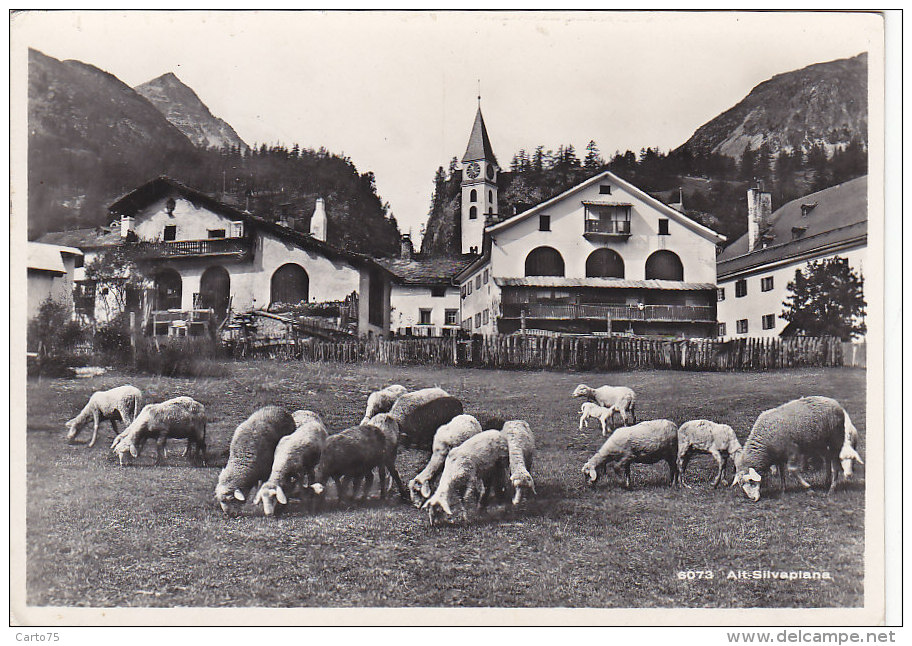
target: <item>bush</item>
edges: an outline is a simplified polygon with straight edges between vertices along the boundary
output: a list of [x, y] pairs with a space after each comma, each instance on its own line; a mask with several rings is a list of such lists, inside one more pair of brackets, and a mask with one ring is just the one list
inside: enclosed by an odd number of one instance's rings
[[29, 350], [36, 352], [43, 357], [61, 357], [71, 354], [76, 345], [85, 337], [86, 333], [77, 321], [72, 320], [70, 311], [67, 305], [54, 301], [49, 297], [39, 305], [39, 312], [29, 323], [27, 333], [27, 345]]
[[220, 362], [228, 354], [217, 341], [208, 337], [167, 338], [159, 340], [158, 348], [152, 338], [143, 336], [137, 342], [135, 369], [152, 374], [171, 377], [199, 377], [222, 376], [227, 373], [227, 367]]

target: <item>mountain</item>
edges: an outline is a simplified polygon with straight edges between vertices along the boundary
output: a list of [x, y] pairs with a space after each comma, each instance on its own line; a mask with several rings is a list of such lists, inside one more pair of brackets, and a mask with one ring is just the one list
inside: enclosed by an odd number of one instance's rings
[[154, 105], [165, 117], [169, 122], [175, 126], [196, 145], [205, 148], [209, 147], [222, 148], [226, 146], [235, 146], [245, 149], [249, 148], [228, 123], [214, 116], [193, 90], [182, 82], [177, 76], [170, 72], [135, 87], [134, 90]]
[[867, 53], [855, 57], [816, 64], [797, 70], [777, 75], [758, 85], [739, 103], [699, 128], [681, 148], [687, 148], [694, 153], [719, 153], [739, 159], [748, 144], [755, 150], [766, 140], [773, 152], [783, 149], [808, 148], [814, 144], [823, 144], [831, 151], [838, 145], [845, 145], [854, 138], [867, 144]]

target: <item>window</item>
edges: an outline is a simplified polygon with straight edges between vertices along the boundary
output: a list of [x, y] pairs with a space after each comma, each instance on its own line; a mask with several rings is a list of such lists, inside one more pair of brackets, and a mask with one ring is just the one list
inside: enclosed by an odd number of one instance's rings
[[465, 299], [466, 295], [466, 287], [463, 285], [460, 290], [460, 295], [461, 299]]
[[483, 324], [487, 325], [489, 321], [489, 311], [490, 310], [487, 309], [483, 310], [483, 318], [482, 320]]
[[163, 240], [166, 241], [172, 241], [176, 240], [176, 225], [167, 225], [164, 227]]
[[446, 297], [446, 287], [440, 286], [432, 287], [430, 291], [432, 297]]
[[761, 291], [766, 292], [772, 290], [774, 285], [774, 281], [772, 276], [768, 276], [770, 277], [765, 277], [761, 279]]
[[458, 310], [454, 309], [445, 309], [444, 325], [453, 326], [457, 325]]
[[741, 319], [736, 322], [736, 328], [738, 334], [746, 334], [748, 331], [748, 319]]
[[477, 208], [476, 206], [472, 206], [471, 208], [470, 206], [469, 217], [471, 219], [477, 219]]
[[471, 331], [471, 318], [469, 318], [462, 321], [462, 328], [467, 331]]
[[432, 310], [423, 308], [419, 310], [419, 325], [431, 325], [431, 316]]
[[551, 231], [550, 224], [550, 215], [539, 215], [539, 231]]
[[585, 223], [584, 233], [591, 234], [601, 234], [630, 235], [631, 231], [630, 224], [631, 205], [614, 205], [591, 203], [585, 203]]
[[724, 323], [719, 323], [718, 326], [718, 334], [716, 334], [720, 337], [724, 337], [726, 334], [726, 324]]
[[472, 189], [470, 193], [470, 202], [477, 202], [477, 190], [473, 189]]
[[480, 273], [479, 275], [476, 275], [475, 280], [475, 289], [480, 289], [481, 285], [481, 281], [482, 277]]
[[475, 322], [475, 328], [476, 328], [480, 327], [481, 323], [481, 314], [480, 312], [476, 314], [475, 315], [475, 319], [474, 324]]
[[471, 294], [473, 290], [472, 285], [472, 281], [470, 280], [466, 285], [466, 294], [467, 296]]
[[717, 301], [721, 302], [725, 300], [725, 289], [724, 287], [722, 288], [717, 288]]
[[747, 295], [747, 283], [745, 279], [742, 279], [735, 282], [735, 296], [738, 298], [743, 297]]
[[669, 220], [664, 218], [658, 220], [658, 235], [670, 235], [669, 230]]
[[226, 237], [226, 229], [208, 229], [208, 239], [220, 239]]
[[611, 193], [611, 186], [609, 185], [600, 185], [599, 190], [600, 194], [606, 195], [610, 195]]
[[[490, 190], [488, 192], [488, 201], [489, 203], [493, 203], [494, 199], [493, 196], [493, 192], [494, 191]], [[489, 211], [490, 213], [490, 208]]]
[[767, 314], [762, 317], [762, 328], [765, 330], [773, 329], [775, 326], [775, 314]]
[[483, 274], [483, 283], [486, 284], [489, 282], [489, 270], [487, 269], [486, 268]]

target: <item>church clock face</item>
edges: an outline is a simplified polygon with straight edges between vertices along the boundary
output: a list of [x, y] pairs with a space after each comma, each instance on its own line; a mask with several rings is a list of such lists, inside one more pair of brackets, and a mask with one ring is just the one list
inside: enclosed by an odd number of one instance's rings
[[487, 177], [490, 181], [494, 179], [494, 170], [493, 166], [489, 165], [486, 168], [486, 173]]
[[478, 177], [480, 173], [480, 167], [478, 163], [474, 162], [467, 167], [467, 175], [470, 179], [474, 179]]

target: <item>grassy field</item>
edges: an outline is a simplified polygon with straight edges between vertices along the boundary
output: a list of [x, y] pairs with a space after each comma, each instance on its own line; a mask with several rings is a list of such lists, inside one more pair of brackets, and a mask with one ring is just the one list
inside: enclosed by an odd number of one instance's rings
[[[638, 418], [711, 419], [733, 425], [743, 442], [758, 412], [800, 395], [820, 394], [835, 397], [847, 408], [860, 431], [864, 456], [865, 418], [865, 371], [850, 369], [814, 369], [738, 374], [645, 371], [609, 374], [482, 371], [472, 369], [333, 365], [258, 361], [228, 365], [227, 377], [193, 380], [110, 374], [90, 379], [31, 381], [28, 385], [27, 594], [30, 605], [113, 606], [486, 606], [627, 607], [849, 607], [863, 604], [864, 475], [832, 497], [799, 492], [793, 482], [785, 497], [771, 490], [755, 505], [731, 488], [710, 489], [714, 464], [709, 456], [695, 457], [687, 473], [693, 490], [669, 490], [666, 465], [634, 465], [634, 490], [626, 492], [615, 475], [591, 489], [583, 481], [579, 468], [602, 443], [595, 423], [584, 433], [577, 429], [579, 401], [568, 397], [575, 384], [625, 384], [638, 391]], [[537, 435], [535, 474], [538, 496], [510, 514], [497, 507], [468, 525], [430, 527], [425, 513], [391, 499], [339, 507], [332, 498], [323, 512], [313, 516], [294, 504], [282, 518], [267, 520], [250, 504], [236, 517], [225, 517], [214, 502], [213, 491], [234, 427], [261, 404], [318, 410], [333, 431], [359, 422], [368, 393], [392, 382], [414, 388], [438, 384], [463, 400], [467, 412], [526, 419]], [[79, 410], [92, 391], [126, 383], [137, 385], [151, 402], [182, 394], [194, 396], [207, 407], [210, 468], [194, 468], [172, 450], [164, 467], [151, 467], [153, 451], [150, 447], [135, 466], [120, 468], [108, 449], [111, 433], [107, 427], [94, 448], [65, 443], [63, 422]], [[727, 580], [729, 570], [828, 570], [830, 581]], [[410, 449], [399, 454], [399, 470], [407, 481], [423, 466], [424, 456]], [[678, 580], [678, 571], [713, 570], [713, 580]]]

